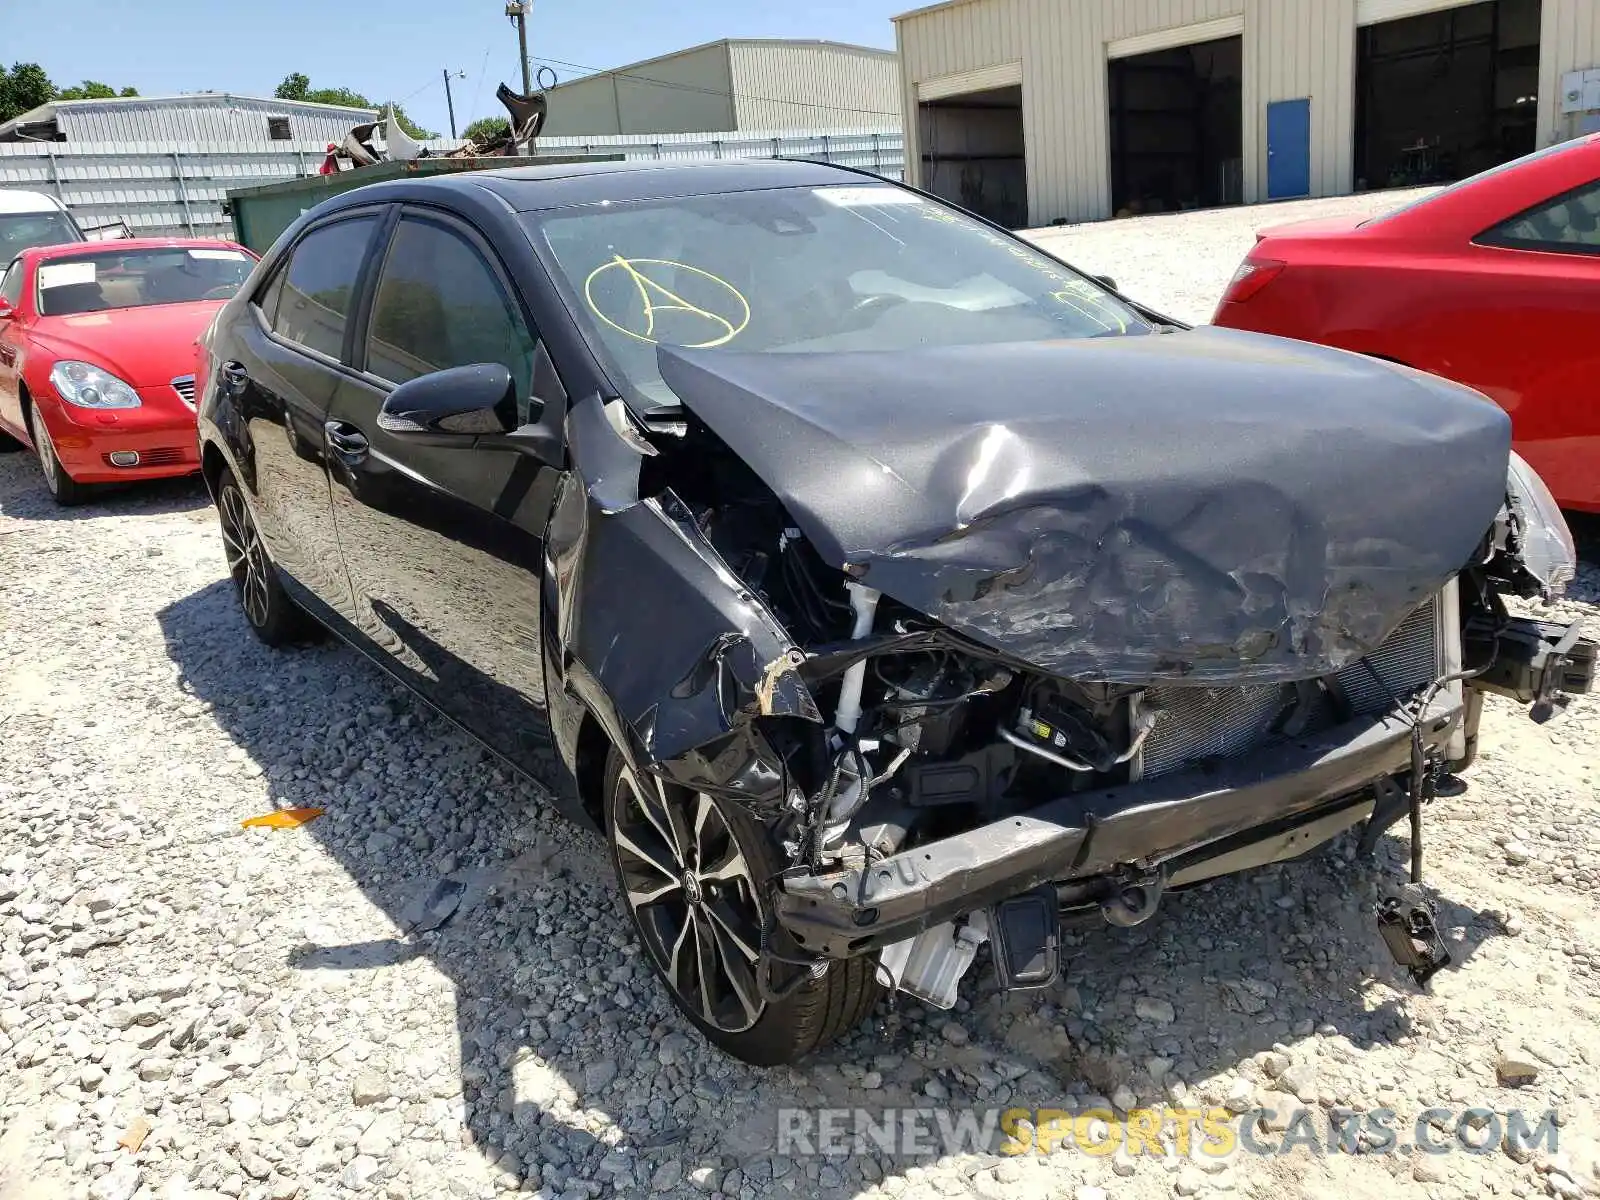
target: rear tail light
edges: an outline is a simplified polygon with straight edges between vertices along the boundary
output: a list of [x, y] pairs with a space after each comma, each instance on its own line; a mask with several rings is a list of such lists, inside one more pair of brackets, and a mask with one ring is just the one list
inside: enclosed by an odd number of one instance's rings
[[1283, 272], [1287, 264], [1280, 260], [1249, 257], [1242, 262], [1230, 281], [1223, 298], [1224, 302], [1243, 303], [1256, 295]]

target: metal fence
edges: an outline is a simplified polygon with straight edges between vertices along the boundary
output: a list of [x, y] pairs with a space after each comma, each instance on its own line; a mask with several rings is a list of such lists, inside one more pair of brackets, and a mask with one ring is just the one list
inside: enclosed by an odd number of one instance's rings
[[[0, 187], [41, 191], [61, 199], [84, 227], [124, 222], [135, 236], [232, 237], [231, 225], [222, 208], [228, 190], [314, 175], [324, 158], [324, 143], [155, 143], [22, 143], [0, 143]], [[865, 169], [896, 180], [903, 177], [903, 140], [899, 129], [877, 131], [667, 134], [545, 138], [536, 143], [536, 153], [622, 153], [634, 161], [707, 161], [721, 159], [787, 157], [819, 160]], [[461, 143], [442, 139], [428, 144], [437, 153]]]

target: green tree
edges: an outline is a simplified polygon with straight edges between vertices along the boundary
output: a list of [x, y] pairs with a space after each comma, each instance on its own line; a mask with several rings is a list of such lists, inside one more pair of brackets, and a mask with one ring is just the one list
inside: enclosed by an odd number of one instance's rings
[[486, 117], [473, 122], [464, 131], [463, 136], [481, 146], [491, 145], [505, 140], [510, 137], [511, 132], [509, 120], [503, 117]]
[[16, 63], [8, 70], [0, 67], [0, 121], [5, 121], [55, 99], [55, 87], [41, 66], [36, 63]]
[[[389, 106], [388, 102], [375, 103], [363, 94], [347, 88], [311, 88], [309, 76], [296, 72], [286, 76], [273, 93], [277, 98], [338, 106], [378, 110], [381, 114]], [[422, 140], [438, 137], [438, 133], [419, 126], [408, 117], [400, 104], [393, 104], [397, 124], [411, 137]]]
[[300, 101], [305, 100], [310, 87], [309, 77], [302, 73], [297, 72], [287, 75], [274, 91], [275, 98]]
[[133, 87], [124, 88], [120, 93], [112, 87], [99, 81], [86, 80], [77, 86], [60, 90], [55, 97], [60, 100], [101, 99], [124, 97], [135, 97], [139, 94]]

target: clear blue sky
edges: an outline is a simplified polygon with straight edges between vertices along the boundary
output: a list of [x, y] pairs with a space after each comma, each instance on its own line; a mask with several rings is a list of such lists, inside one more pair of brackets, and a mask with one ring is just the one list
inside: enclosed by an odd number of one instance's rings
[[[504, 0], [382, 0], [375, 4], [341, 0], [66, 0], [26, 5], [26, 18], [5, 15], [26, 0], [0, 0], [5, 62], [38, 61], [60, 87], [89, 78], [150, 94], [206, 90], [268, 95], [288, 72], [304, 71], [316, 86], [345, 86], [377, 99], [403, 99], [408, 112], [428, 129], [448, 130], [441, 68], [466, 71], [467, 79], [453, 81], [458, 123], [502, 112], [493, 97], [497, 82], [520, 83], [514, 28], [504, 15]], [[604, 69], [726, 37], [810, 37], [893, 48], [892, 16], [927, 0], [534, 0], [529, 57]], [[586, 72], [551, 63], [563, 81]]]

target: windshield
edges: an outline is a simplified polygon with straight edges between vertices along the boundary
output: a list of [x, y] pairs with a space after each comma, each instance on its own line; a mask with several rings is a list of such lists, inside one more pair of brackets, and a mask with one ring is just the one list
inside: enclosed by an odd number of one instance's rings
[[0, 271], [23, 251], [33, 247], [77, 242], [83, 240], [77, 229], [66, 215], [58, 210], [49, 212], [0, 214]]
[[41, 316], [56, 316], [145, 306], [231, 298], [247, 277], [254, 262], [237, 249], [179, 248], [121, 251], [104, 251], [52, 259], [40, 264], [38, 271], [39, 309]]
[[776, 353], [838, 353], [1150, 333], [1152, 327], [1127, 304], [1044, 254], [945, 206], [887, 184], [763, 190], [620, 204], [605, 203], [528, 216], [535, 235], [547, 243], [569, 292], [569, 302], [591, 341], [647, 403], [675, 404], [657, 371], [656, 345]]

